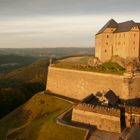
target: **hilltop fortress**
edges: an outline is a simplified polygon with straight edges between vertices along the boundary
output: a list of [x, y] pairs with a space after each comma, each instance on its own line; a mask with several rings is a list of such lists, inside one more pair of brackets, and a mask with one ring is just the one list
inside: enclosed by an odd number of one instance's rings
[[[132, 70], [127, 71], [122, 75], [118, 75], [102, 73], [83, 71], [76, 70], [72, 69], [57, 68], [54, 64], [49, 67], [48, 73], [47, 86], [46, 86], [49, 91], [62, 95], [81, 100], [87, 96], [91, 93], [95, 94], [98, 92], [106, 92], [109, 90], [111, 90], [118, 96], [122, 99], [131, 99], [140, 98], [140, 74], [139, 72], [135, 72]], [[140, 24], [132, 21], [130, 21], [118, 24], [118, 23], [111, 19], [96, 35], [96, 57], [98, 57], [100, 61], [101, 60], [106, 61], [104, 60], [109, 60], [112, 56], [114, 54], [124, 58], [134, 58], [138, 60], [140, 56], [139, 57], [140, 49], [140, 37], [139, 33], [140, 33], [139, 27], [140, 29]]]
[[[97, 128], [108, 131], [120, 133], [122, 132], [122, 126], [127, 127], [131, 127], [135, 122], [136, 124], [140, 122], [140, 107], [125, 106], [125, 104], [120, 106], [117, 102], [118, 98], [125, 101], [132, 100], [134, 101], [140, 98], [140, 72], [136, 70], [136, 68], [129, 64], [127, 69], [124, 73], [120, 75], [116, 74], [91, 71], [71, 69], [60, 67], [56, 67], [54, 63], [49, 66], [48, 73], [46, 90], [56, 94], [80, 100], [83, 100], [86, 96], [87, 98], [90, 94], [94, 95], [92, 97], [96, 98], [99, 93], [99, 101], [97, 104], [93, 101], [91, 101], [91, 96], [88, 102], [81, 102], [73, 108], [72, 119], [73, 121], [82, 122], [87, 124], [96, 125]], [[101, 63], [110, 60], [114, 55], [126, 60], [134, 60], [139, 62], [140, 56], [140, 24], [133, 21], [130, 21], [122, 23], [118, 23], [111, 19], [96, 35], [96, 56], [95, 60], [99, 60]], [[106, 99], [111, 100], [113, 106], [109, 103]], [[113, 102], [116, 103], [115, 106]]]
[[101, 61], [105, 61], [109, 60], [112, 56], [117, 55], [125, 59], [134, 59], [139, 60], [140, 58], [140, 23], [137, 23], [131, 20], [132, 21], [128, 21], [121, 23], [117, 23], [115, 20], [111, 19], [106, 23], [96, 35], [96, 57], [98, 57]]

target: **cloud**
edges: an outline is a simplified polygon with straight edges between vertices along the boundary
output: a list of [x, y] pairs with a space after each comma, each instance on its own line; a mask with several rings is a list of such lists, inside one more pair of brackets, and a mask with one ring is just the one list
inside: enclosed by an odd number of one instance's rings
[[96, 14], [100, 14], [107, 13], [105, 14], [116, 13], [123, 13], [140, 12], [139, 5], [140, 5], [140, 1], [138, 0], [93, 0], [0, 0], [0, 16], [3, 17], [9, 17], [13, 16], [14, 17], [19, 16], [17, 17], [23, 16], [27, 16], [46, 15], [75, 15]]
[[86, 47], [93, 46], [94, 42], [94, 35], [110, 18], [114, 18], [116, 21], [121, 22], [127, 20], [134, 20], [138, 22], [140, 21], [140, 15], [139, 17], [140, 8], [139, 10], [140, 1], [136, 0], [130, 1], [132, 0], [0, 0], [0, 47], [38, 47], [47, 46], [51, 47], [64, 46], [62, 47], [69, 46], [82, 46]]

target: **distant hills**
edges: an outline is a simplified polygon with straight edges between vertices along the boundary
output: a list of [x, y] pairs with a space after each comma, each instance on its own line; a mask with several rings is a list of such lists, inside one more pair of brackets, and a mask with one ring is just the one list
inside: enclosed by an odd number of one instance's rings
[[14, 55], [15, 54], [9, 55], [11, 54], [4, 54], [6, 55], [2, 54], [4, 55], [0, 55], [0, 73], [4, 73], [9, 72], [15, 69], [22, 67], [26, 65], [28, 65], [34, 62], [38, 59], [38, 57], [28, 56]]
[[62, 57], [72, 55], [87, 55], [92, 54], [93, 56], [94, 52], [94, 48], [86, 48], [70, 47], [66, 48], [61, 47], [57, 48], [29, 48], [23, 49], [25, 48], [18, 49], [12, 48], [14, 49], [8, 48], [9, 49], [1, 48], [0, 49], [0, 55], [19, 55], [26, 56], [26, 55], [30, 56], [41, 57], [52, 56], [57, 58], [58, 57]]

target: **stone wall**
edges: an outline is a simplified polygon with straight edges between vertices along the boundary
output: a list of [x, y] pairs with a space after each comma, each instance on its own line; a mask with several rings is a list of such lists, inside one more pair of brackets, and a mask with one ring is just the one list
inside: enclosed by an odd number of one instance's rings
[[125, 79], [123, 75], [117, 75], [100, 73], [83, 71], [74, 70], [58, 68], [53, 67], [49, 67], [48, 73], [47, 86], [47, 90], [48, 90], [54, 93], [69, 97], [78, 99], [80, 100], [92, 93], [95, 94], [99, 91], [101, 92], [104, 91], [112, 90], [116, 95], [123, 99], [133, 98], [138, 97], [136, 98], [140, 97], [139, 90], [140, 92], [140, 76], [132, 77], [126, 77]]
[[94, 125], [99, 129], [101, 130], [105, 130], [105, 131], [121, 133], [121, 129], [120, 114], [120, 110], [118, 109], [110, 109], [105, 107], [99, 106], [93, 107], [95, 106], [83, 104], [78, 104], [77, 106], [73, 108], [72, 119], [74, 121], [75, 121], [87, 124]]
[[125, 109], [125, 119], [126, 127], [132, 127], [133, 123], [135, 124], [140, 123], [140, 107], [126, 106]]
[[136, 30], [135, 27], [130, 30], [131, 31], [125, 32], [114, 33], [111, 31], [115, 29], [111, 28], [107, 28], [103, 33], [99, 34], [96, 35], [96, 42], [95, 46], [96, 50], [96, 57], [98, 57], [101, 61], [105, 61], [110, 60], [112, 56], [117, 55], [118, 55], [123, 58], [139, 58], [140, 56], [140, 32], [138, 28]]

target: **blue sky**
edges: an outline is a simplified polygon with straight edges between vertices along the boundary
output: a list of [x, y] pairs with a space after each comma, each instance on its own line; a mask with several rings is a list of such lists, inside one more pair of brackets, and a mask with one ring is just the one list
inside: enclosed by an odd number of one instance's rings
[[140, 9], [139, 7], [140, 1], [138, 0], [81, 0], [0, 0], [0, 48], [8, 48], [15, 47], [13, 48], [48, 47], [94, 47], [94, 35], [110, 18], [114, 18], [118, 22], [122, 22], [128, 20], [133, 20], [140, 23], [140, 15], [139, 17]]

